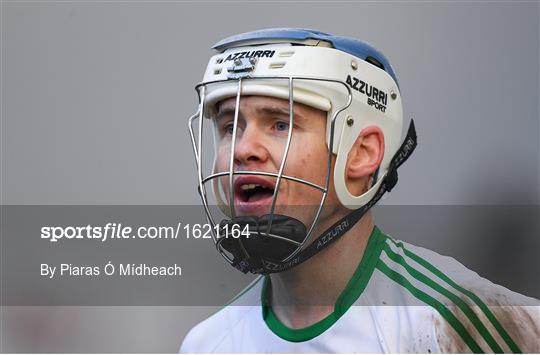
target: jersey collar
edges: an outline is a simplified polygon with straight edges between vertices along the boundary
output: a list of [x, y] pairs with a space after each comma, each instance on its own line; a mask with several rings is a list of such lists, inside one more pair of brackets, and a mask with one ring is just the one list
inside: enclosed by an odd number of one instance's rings
[[386, 237], [379, 228], [375, 226], [370, 236], [363, 256], [359, 264], [344, 290], [338, 298], [334, 306], [334, 311], [322, 320], [307, 327], [296, 329], [285, 326], [275, 315], [269, 303], [267, 296], [267, 287], [271, 281], [268, 275], [265, 276], [261, 294], [262, 312], [263, 319], [270, 330], [282, 339], [293, 342], [301, 342], [310, 340], [318, 336], [331, 327], [354, 303], [360, 296], [366, 287], [374, 270], [384, 245]]

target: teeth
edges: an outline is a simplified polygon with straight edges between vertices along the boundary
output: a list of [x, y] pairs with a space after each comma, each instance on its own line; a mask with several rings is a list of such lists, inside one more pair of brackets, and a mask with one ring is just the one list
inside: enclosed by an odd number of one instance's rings
[[244, 184], [240, 186], [241, 189], [245, 191], [255, 189], [256, 187], [260, 187], [264, 188], [264, 186], [257, 184]]

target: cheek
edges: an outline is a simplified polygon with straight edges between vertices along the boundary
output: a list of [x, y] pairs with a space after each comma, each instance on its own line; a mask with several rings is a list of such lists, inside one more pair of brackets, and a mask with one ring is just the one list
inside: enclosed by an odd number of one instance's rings
[[228, 146], [220, 146], [217, 151], [216, 156], [216, 166], [218, 170], [218, 171], [222, 171], [226, 169], [228, 169], [229, 165], [230, 155], [230, 147]]
[[326, 145], [320, 146], [314, 146], [313, 144], [305, 143], [300, 149], [295, 150], [296, 154], [289, 153], [289, 157], [286, 165], [286, 169], [290, 175], [308, 180], [315, 183], [320, 184], [324, 183], [326, 178], [327, 166], [328, 150], [326, 149]]

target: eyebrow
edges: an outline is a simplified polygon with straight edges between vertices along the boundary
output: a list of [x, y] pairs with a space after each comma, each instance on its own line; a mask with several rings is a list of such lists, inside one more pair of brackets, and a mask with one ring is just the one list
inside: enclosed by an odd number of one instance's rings
[[[289, 117], [289, 108], [285, 108], [274, 106], [262, 106], [255, 109], [258, 114], [273, 115], [280, 115]], [[234, 115], [235, 111], [235, 107], [226, 107], [222, 109], [220, 108], [216, 116], [216, 120], [219, 120], [226, 116], [230, 115]], [[297, 112], [293, 110], [294, 119], [298, 119], [302, 120], [305, 118]], [[239, 117], [242, 117], [241, 112], [239, 112]]]
[[[220, 108], [215, 117], [215, 120], [218, 121], [222, 119], [224, 117], [230, 115], [234, 115], [235, 109], [232, 107], [227, 107], [225, 108]], [[239, 115], [240, 117], [240, 113], [239, 111]]]

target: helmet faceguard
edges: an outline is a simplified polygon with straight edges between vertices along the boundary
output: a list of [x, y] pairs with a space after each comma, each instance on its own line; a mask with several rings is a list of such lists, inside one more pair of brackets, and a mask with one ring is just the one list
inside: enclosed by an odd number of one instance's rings
[[[384, 193], [392, 188], [397, 179], [396, 169], [412, 152], [416, 144], [413, 124], [403, 145], [399, 147], [402, 125], [402, 110], [399, 89], [394, 73], [384, 56], [363, 42], [307, 30], [275, 29], [249, 33], [229, 38], [214, 46], [219, 52], [210, 59], [203, 82], [196, 86], [199, 97], [198, 111], [189, 119], [189, 129], [197, 166], [199, 191], [216, 247], [226, 260], [241, 271], [265, 274], [286, 270], [302, 262], [343, 235]], [[255, 95], [288, 100], [288, 131], [275, 140], [283, 143], [281, 161], [274, 171], [263, 171], [235, 166], [235, 150], [239, 134], [240, 106], [242, 98]], [[295, 115], [293, 110], [296, 102], [326, 112], [326, 144], [328, 151], [326, 175], [317, 182], [286, 174], [294, 136]], [[348, 153], [362, 130], [371, 124], [380, 127], [384, 135], [385, 154], [370, 189], [359, 197], [351, 194], [345, 185], [345, 169]], [[321, 195], [311, 214], [313, 219], [309, 223], [297, 217], [293, 211], [277, 204], [283, 181], [308, 187]], [[266, 214], [252, 215], [239, 212], [234, 193], [241, 193], [237, 183], [244, 176], [258, 176], [265, 186], [243, 185], [245, 189], [265, 189], [269, 208]], [[334, 187], [339, 203], [353, 211], [324, 232], [317, 240], [309, 244], [329, 192], [332, 168]], [[223, 154], [218, 162], [218, 152], [224, 145], [216, 126], [217, 105], [225, 99], [236, 101], [226, 144], [228, 165], [224, 163]], [[212, 144], [215, 148], [213, 162], [203, 156]], [[207, 123], [212, 123], [213, 136], [205, 136]], [[208, 192], [208, 183], [212, 187], [214, 202]], [[230, 234], [235, 227], [245, 233]], [[220, 210], [213, 209], [214, 203]]]

